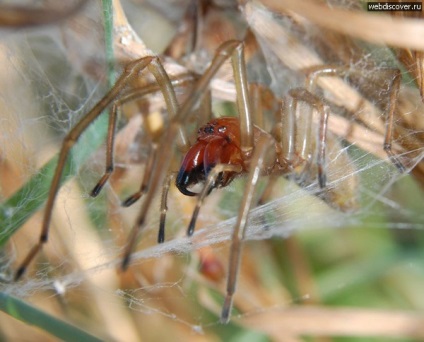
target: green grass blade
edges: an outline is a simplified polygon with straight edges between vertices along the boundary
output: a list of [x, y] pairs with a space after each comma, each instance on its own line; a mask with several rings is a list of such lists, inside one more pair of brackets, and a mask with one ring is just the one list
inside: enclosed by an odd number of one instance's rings
[[30, 305], [25, 302], [7, 294], [0, 292], [0, 310], [1, 310], [12, 317], [27, 324], [36, 326], [57, 337], [63, 340], [68, 341], [72, 340], [77, 341], [100, 341], [102, 340], [70, 324], [56, 318]]
[[103, 14], [104, 19], [105, 41], [106, 56], [108, 73], [108, 83], [110, 88], [114, 86], [115, 80], [115, 67], [114, 63], [115, 61], [114, 57], [113, 36], [113, 8], [111, 0], [102, 0]]

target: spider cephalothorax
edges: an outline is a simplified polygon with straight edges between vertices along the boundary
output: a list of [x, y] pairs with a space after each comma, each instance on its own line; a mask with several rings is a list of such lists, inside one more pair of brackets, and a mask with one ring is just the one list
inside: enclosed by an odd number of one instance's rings
[[[222, 117], [209, 122], [198, 130], [197, 142], [192, 146], [185, 156], [176, 179], [176, 186], [184, 195], [193, 196], [197, 194], [187, 189], [191, 186], [205, 181], [209, 173], [217, 164], [240, 165], [244, 171], [246, 168], [243, 161], [240, 145], [240, 128], [239, 119], [232, 117]], [[237, 174], [234, 172], [222, 172], [215, 182], [212, 188], [224, 187], [230, 183]]]

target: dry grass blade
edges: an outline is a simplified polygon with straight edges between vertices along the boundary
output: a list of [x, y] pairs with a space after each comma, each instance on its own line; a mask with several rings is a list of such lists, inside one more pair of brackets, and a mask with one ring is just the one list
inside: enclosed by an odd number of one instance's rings
[[349, 36], [355, 37], [372, 43], [420, 50], [424, 49], [424, 41], [420, 38], [424, 36], [424, 23], [420, 20], [408, 18], [395, 18], [388, 16], [381, 16], [371, 13], [357, 11], [353, 11], [340, 8], [330, 8], [321, 2], [310, 0], [299, 1], [293, 0], [263, 0], [262, 3], [272, 11], [282, 13], [288, 11], [298, 14], [316, 24], [343, 34]]
[[30, 9], [26, 7], [17, 5], [16, 6], [8, 5], [0, 5], [0, 25], [4, 27], [13, 28], [20, 28], [32, 26], [37, 26], [55, 23], [67, 18], [78, 12], [87, 2], [87, 0], [77, 0], [74, 4], [65, 6], [66, 7], [61, 6], [45, 8], [36, 8]]
[[409, 312], [348, 308], [330, 308], [315, 306], [292, 307], [285, 309], [280, 309], [270, 310], [264, 313], [253, 314], [249, 317], [244, 317], [240, 320], [241, 324], [261, 330], [272, 336], [278, 341], [286, 341], [299, 336], [345, 336], [393, 338], [398, 337], [420, 340], [424, 338], [424, 316], [419, 314], [414, 314]]

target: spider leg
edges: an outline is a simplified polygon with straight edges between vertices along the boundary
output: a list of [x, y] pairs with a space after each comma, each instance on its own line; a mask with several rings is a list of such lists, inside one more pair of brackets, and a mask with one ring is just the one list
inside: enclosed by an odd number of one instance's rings
[[254, 113], [254, 124], [259, 127], [264, 127], [264, 119], [262, 101], [262, 95], [263, 89], [262, 85], [261, 85], [257, 83], [250, 83], [249, 86], [249, 91], [250, 101], [252, 109], [252, 113]]
[[[105, 172], [90, 194], [92, 197], [96, 197], [100, 192], [113, 172], [114, 168], [114, 148], [116, 125], [119, 114], [118, 109], [124, 104], [141, 98], [147, 95], [160, 91], [161, 87], [157, 84], [149, 84], [142, 88], [134, 89], [122, 95], [123, 96], [114, 102], [109, 118], [108, 133], [106, 147], [106, 163]], [[184, 86], [193, 82], [193, 78], [191, 75], [181, 75], [171, 80], [171, 84], [174, 88]], [[147, 189], [142, 187], [148, 183], [148, 178], [147, 179], [143, 181], [138, 198], [134, 198], [132, 202], [127, 199], [122, 206], [129, 206], [135, 202]], [[186, 148], [187, 140], [185, 134], [181, 129], [180, 134], [181, 139], [180, 143], [182, 149]], [[175, 112], [176, 108], [168, 108], [168, 112], [172, 114]], [[171, 101], [169, 105], [173, 106], [175, 102]], [[171, 93], [171, 97], [175, 97], [175, 93]]]
[[114, 169], [114, 146], [115, 138], [116, 124], [118, 116], [118, 106], [115, 102], [112, 107], [111, 112], [109, 116], [108, 131], [107, 135], [106, 152], [106, 163], [105, 172], [99, 181], [95, 186], [89, 195], [92, 197], [96, 197], [104, 186], [112, 173], [113, 173]]
[[390, 86], [390, 94], [389, 105], [385, 119], [385, 130], [384, 145], [383, 147], [388, 156], [391, 161], [398, 169], [401, 173], [406, 171], [406, 168], [402, 162], [396, 154], [392, 150], [393, 135], [396, 105], [400, 88], [401, 78], [400, 70], [394, 69], [392, 70], [393, 76]]
[[316, 160], [318, 176], [318, 180], [320, 188], [325, 188], [326, 184], [326, 170], [325, 166], [326, 162], [326, 141], [327, 125], [329, 113], [329, 107], [322, 102], [317, 96], [311, 93], [307, 90], [303, 88], [296, 88], [289, 91], [291, 105], [289, 106], [295, 114], [298, 101], [302, 101], [305, 102], [318, 111], [320, 117], [318, 129], [317, 160]]
[[229, 267], [226, 291], [226, 295], [223, 306], [221, 316], [221, 323], [228, 323], [233, 303], [233, 296], [235, 291], [239, 270], [242, 246], [242, 241], [244, 240], [247, 224], [248, 214], [252, 206], [253, 197], [259, 177], [261, 171], [264, 167], [266, 155], [271, 148], [274, 142], [270, 137], [264, 135], [259, 140], [255, 147], [251, 161], [252, 166], [249, 172], [247, 182], [247, 186], [244, 193], [238, 214], [237, 221], [233, 229], [232, 236], [232, 241], [230, 251]]
[[199, 39], [201, 39], [204, 17], [203, 13], [208, 5], [208, 3], [196, 0], [190, 0], [187, 5], [185, 14], [182, 19], [183, 23], [178, 31], [164, 52], [164, 54], [171, 57], [175, 60], [180, 61], [185, 57], [188, 57], [193, 54], [198, 50], [199, 43]]
[[54, 204], [60, 185], [61, 177], [66, 164], [67, 159], [70, 149], [74, 146], [78, 139], [85, 130], [103, 111], [108, 106], [117, 98], [128, 83], [132, 79], [151, 62], [152, 57], [145, 57], [128, 65], [114, 86], [74, 128], [68, 133], [63, 142], [59, 155], [58, 163], [55, 172], [51, 185], [44, 213], [42, 228], [38, 243], [32, 248], [18, 269], [15, 275], [15, 280], [18, 280], [25, 272], [29, 264], [38, 253], [42, 247], [48, 240], [49, 228]]
[[[149, 70], [155, 78], [160, 88], [164, 98], [168, 112], [171, 118], [176, 116], [179, 111], [179, 106], [176, 97], [174, 89], [171, 81], [162, 64], [158, 58], [154, 58], [151, 63], [147, 66]], [[189, 150], [190, 144], [186, 136], [182, 127], [178, 127], [178, 140], [185, 150]]]
[[[39, 252], [44, 244], [47, 243], [50, 223], [52, 215], [52, 211], [61, 182], [62, 176], [70, 150], [78, 140], [81, 135], [86, 129], [108, 106], [116, 101], [122, 95], [125, 88], [146, 66], [155, 78], [162, 92], [169, 111], [171, 115], [175, 115], [178, 110], [178, 106], [174, 90], [170, 80], [158, 58], [153, 56], [147, 56], [130, 63], [125, 68], [122, 74], [118, 79], [113, 88], [94, 106], [90, 112], [86, 114], [76, 126], [74, 126], [64, 139], [59, 155], [58, 163], [52, 181], [44, 213], [42, 227], [38, 243], [29, 252], [17, 270], [15, 276], [15, 280], [18, 280], [25, 272], [29, 264]], [[183, 145], [188, 145], [182, 130], [178, 126], [175, 131], [175, 138], [179, 133], [179, 138]], [[110, 160], [113, 160], [113, 138], [108, 138], [108, 150]], [[109, 120], [109, 132], [113, 132], [116, 120], [116, 110], [113, 118]], [[107, 180], [108, 175], [104, 176]], [[109, 133], [110, 136], [114, 134]]]
[[[126, 270], [130, 261], [130, 256], [136, 242], [136, 238], [143, 227], [153, 198], [168, 171], [174, 151], [173, 147], [175, 139], [182, 125], [188, 118], [196, 104], [202, 97], [209, 86], [209, 83], [225, 61], [231, 57], [233, 61], [233, 68], [242, 69], [240, 65], [244, 65], [243, 50], [243, 42], [232, 40], [224, 43], [219, 47], [212, 61], [207, 69], [195, 84], [191, 95], [184, 101], [176, 115], [172, 117], [168, 127], [160, 139], [158, 153], [161, 157], [160, 160], [155, 162], [153, 167], [149, 190], [146, 194], [145, 199], [136, 222], [129, 236], [126, 248], [124, 252], [123, 261], [121, 266], [122, 270]], [[236, 80], [236, 87], [243, 89], [247, 89], [246, 73], [245, 69], [238, 73], [234, 72]], [[242, 100], [238, 101], [239, 109], [245, 112], [249, 111], [249, 102], [246, 95]], [[246, 151], [249, 151], [249, 143], [245, 142], [243, 146]], [[250, 141], [249, 134], [245, 134], [244, 141]], [[249, 121], [244, 124], [247, 127], [253, 124]], [[247, 132], [253, 132], [252, 129], [247, 128]], [[243, 61], [238, 61], [234, 62], [235, 59], [243, 59]]]
[[165, 239], [165, 224], [167, 211], [168, 209], [167, 204], [167, 200], [170, 186], [171, 182], [175, 177], [175, 173], [171, 173], [166, 177], [162, 191], [160, 214], [161, 212], [160, 219], [160, 225], [158, 235], [158, 243], [163, 243]]
[[[390, 93], [388, 109], [386, 110], [386, 114], [384, 119], [385, 129], [384, 141], [383, 148], [390, 160], [397, 168], [402, 173], [406, 171], [406, 167], [398, 156], [394, 153], [392, 149], [394, 126], [396, 107], [401, 81], [401, 74], [399, 69], [390, 68], [379, 71], [388, 74], [391, 79], [389, 83], [389, 89]], [[306, 87], [310, 92], [314, 93], [317, 83], [317, 79], [322, 76], [342, 76], [357, 73], [361, 74], [361, 70], [351, 70], [350, 68], [343, 66], [325, 66], [327, 67], [310, 68], [307, 72]]]
[[236, 97], [240, 123], [240, 130], [241, 134], [240, 139], [240, 146], [243, 153], [247, 156], [252, 152], [254, 144], [253, 129], [253, 121], [250, 113], [252, 113], [251, 109], [247, 79], [247, 75], [245, 62], [243, 45], [239, 45], [239, 48], [235, 49], [232, 61], [233, 70], [237, 97]]
[[197, 129], [198, 129], [211, 119], [213, 117], [212, 108], [212, 97], [211, 90], [207, 89], [204, 94], [200, 104], [199, 109], [197, 112], [198, 113], [197, 118]]
[[[320, 119], [318, 127], [317, 158], [316, 162], [318, 170], [318, 182], [321, 189], [325, 188], [326, 184], [326, 163], [325, 156], [326, 152], [327, 130], [327, 124], [330, 111], [329, 107], [322, 102], [319, 97], [313, 94], [304, 88], [296, 88], [289, 91], [289, 113], [288, 118], [290, 127], [294, 132], [295, 119], [296, 111], [299, 101], [305, 102], [316, 110], [318, 111]], [[289, 140], [286, 144], [288, 145], [287, 159], [293, 162], [295, 147], [295, 139], [290, 133]], [[310, 138], [308, 137], [303, 138], [303, 143], [310, 143]], [[309, 135], [310, 133], [308, 127], [304, 133], [304, 135]], [[305, 115], [311, 116], [313, 112], [309, 111]], [[306, 121], [311, 122], [310, 118]], [[301, 155], [302, 159], [306, 157]]]
[[143, 195], [148, 191], [149, 183], [153, 166], [157, 157], [157, 144], [153, 143], [150, 148], [146, 165], [144, 172], [143, 179], [140, 187], [138, 191], [131, 195], [121, 203], [123, 207], [129, 207], [134, 203]]
[[281, 130], [280, 134], [281, 138], [281, 150], [280, 160], [286, 160], [290, 162], [295, 161], [295, 157], [296, 119], [296, 111], [293, 107], [297, 101], [292, 97], [287, 103], [288, 110], [286, 112], [285, 107], [286, 103], [282, 103], [280, 112], [281, 116]]
[[[283, 99], [277, 99], [274, 94], [270, 92], [268, 88], [259, 83], [249, 83], [249, 90], [252, 110], [254, 122], [255, 125], [262, 128], [266, 127], [266, 124], [264, 114], [264, 107], [268, 107], [267, 109], [271, 111], [276, 120], [281, 122], [281, 118], [283, 103]], [[276, 181], [278, 178], [278, 173], [271, 173], [268, 178], [265, 188], [260, 196], [257, 204], [259, 206], [267, 202], [270, 197]], [[270, 103], [274, 104], [270, 108]]]
[[278, 174], [274, 173], [270, 175], [268, 180], [267, 181], [265, 188], [262, 193], [258, 201], [258, 206], [260, 206], [266, 203], [271, 197], [272, 192], [275, 186], [275, 184], [278, 178]]
[[208, 176], [204, 186], [200, 194], [199, 194], [195, 209], [194, 209], [192, 217], [187, 230], [187, 235], [190, 236], [194, 233], [195, 226], [200, 209], [203, 204], [204, 200], [213, 188], [214, 184], [219, 176], [223, 172], [232, 172], [241, 173], [243, 169], [241, 165], [218, 164], [211, 170]]

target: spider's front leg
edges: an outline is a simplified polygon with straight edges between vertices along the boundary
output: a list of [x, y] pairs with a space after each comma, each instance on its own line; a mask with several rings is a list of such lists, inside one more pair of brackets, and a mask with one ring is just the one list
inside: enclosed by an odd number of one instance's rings
[[[47, 243], [52, 213], [53, 209], [60, 186], [63, 173], [68, 157], [70, 151], [87, 128], [109, 105], [114, 104], [109, 123], [107, 143], [107, 160], [106, 171], [102, 178], [92, 191], [93, 196], [97, 195], [109, 177], [113, 169], [113, 145], [118, 111], [117, 111], [119, 100], [122, 96], [127, 86], [146, 68], [154, 75], [166, 101], [169, 112], [175, 114], [178, 109], [174, 90], [170, 80], [157, 57], [148, 56], [135, 61], [128, 64], [114, 86], [80, 121], [67, 135], [64, 139], [59, 155], [58, 162], [50, 188], [46, 206], [44, 212], [42, 227], [38, 243], [31, 249], [17, 270], [15, 276], [15, 280], [20, 279], [31, 262], [40, 251], [43, 245]], [[182, 131], [177, 129], [175, 134], [176, 136]], [[180, 135], [182, 141], [187, 143], [183, 136]]]
[[242, 248], [242, 243], [245, 238], [249, 212], [254, 204], [253, 200], [260, 174], [266, 167], [266, 157], [273, 148], [274, 142], [267, 134], [263, 134], [260, 138], [255, 147], [251, 160], [251, 164], [247, 180], [247, 186], [244, 192], [237, 217], [237, 220], [232, 233], [230, 253], [228, 274], [226, 290], [226, 294], [221, 314], [221, 323], [229, 323], [231, 311], [233, 304], [233, 298], [236, 288], [240, 265]]
[[[113, 104], [109, 119], [106, 149], [106, 161], [105, 172], [90, 194], [92, 197], [96, 197], [100, 192], [113, 172], [114, 168], [114, 142], [119, 109], [122, 105], [158, 91], [162, 91], [168, 113], [171, 117], [175, 116], [178, 110], [178, 104], [175, 93], [174, 87], [179, 86], [184, 86], [192, 82], [193, 78], [191, 76], [183, 75], [172, 80], [170, 80], [158, 57], [153, 57], [147, 67], [149, 71], [156, 77], [157, 85], [148, 85], [142, 88], [129, 93], [116, 100]], [[126, 207], [131, 205], [141, 197], [147, 190], [150, 177], [150, 171], [156, 157], [156, 142], [153, 142], [147, 163], [145, 174], [139, 191], [131, 196], [122, 203]], [[179, 144], [182, 149], [188, 149], [189, 145], [188, 140], [183, 130], [179, 129]]]
[[50, 224], [53, 208], [61, 182], [61, 178], [65, 167], [69, 152], [78, 140], [81, 135], [92, 122], [119, 96], [128, 83], [133, 78], [151, 62], [152, 57], [146, 57], [129, 64], [126, 68], [123, 73], [117, 81], [115, 85], [95, 106], [67, 135], [64, 139], [59, 155], [58, 163], [55, 172], [50, 188], [46, 206], [44, 212], [42, 227], [38, 243], [33, 247], [19, 267], [15, 275], [15, 280], [19, 280], [25, 272], [29, 264], [39, 252], [44, 244], [47, 243]]

